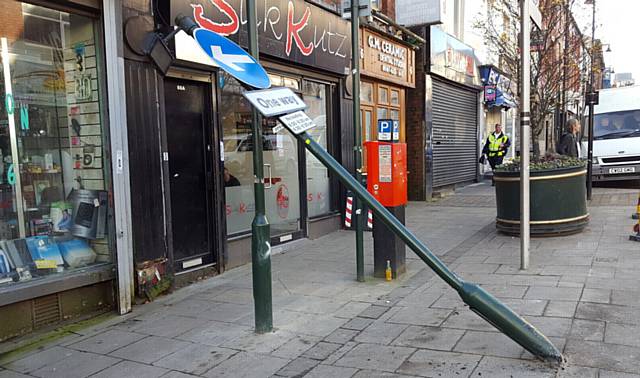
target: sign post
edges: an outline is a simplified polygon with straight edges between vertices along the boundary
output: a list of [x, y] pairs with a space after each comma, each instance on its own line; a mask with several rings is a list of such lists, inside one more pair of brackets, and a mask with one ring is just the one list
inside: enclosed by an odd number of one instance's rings
[[[255, 215], [252, 224], [252, 276], [255, 318], [255, 329], [257, 333], [264, 333], [271, 332], [273, 328], [271, 262], [270, 225], [266, 216], [265, 205], [263, 151], [262, 118], [256, 108], [252, 106], [253, 153]], [[246, 0], [248, 16], [248, 40], [249, 52], [257, 62], [259, 58], [258, 43], [257, 26], [256, 0]]]
[[530, 27], [531, 23], [529, 10], [531, 0], [521, 0], [521, 21], [520, 55], [521, 60], [520, 79], [521, 90], [520, 95], [520, 146], [521, 156], [520, 179], [520, 232], [521, 264], [520, 268], [524, 270], [528, 269], [529, 263], [530, 229], [530, 182], [529, 167], [530, 110]]
[[596, 1], [592, 0], [592, 30], [590, 52], [590, 68], [589, 91], [587, 97], [587, 101], [589, 109], [588, 129], [589, 131], [588, 135], [587, 168], [587, 200], [592, 200], [592, 195], [593, 149], [594, 134], [594, 107], [598, 102], [597, 92], [595, 91], [594, 80], [595, 80], [594, 75], [595, 74], [594, 67], [595, 43]]
[[[353, 116], [354, 138], [354, 161], [355, 177], [358, 183], [362, 184], [362, 145], [361, 128], [360, 105], [360, 58], [359, 33], [360, 0], [351, 0], [351, 31], [352, 53], [352, 72], [353, 78], [352, 82], [353, 86], [352, 92], [353, 100]], [[363, 233], [364, 229], [362, 209], [362, 201], [358, 196], [354, 196], [356, 245], [356, 259], [357, 281], [364, 282], [364, 248]]]
[[[270, 227], [266, 214], [265, 205], [262, 132], [262, 119], [257, 108], [253, 105], [252, 113], [254, 186], [255, 208], [255, 215], [252, 224], [252, 266], [253, 290], [255, 314], [255, 327], [257, 333], [264, 333], [272, 331], [273, 327], [272, 302]], [[270, 80], [265, 70], [259, 63], [258, 38], [256, 27], [257, 17], [255, 0], [246, 0], [248, 19], [248, 43], [250, 55], [239, 46], [230, 40], [216, 33], [204, 28], [200, 28], [190, 17], [178, 15], [175, 21], [187, 34], [191, 35], [203, 52], [218, 66], [244, 84], [249, 87], [263, 89], [270, 87]], [[264, 106], [268, 108], [289, 103], [286, 98], [289, 93], [285, 93], [276, 100], [272, 99], [263, 100]]]

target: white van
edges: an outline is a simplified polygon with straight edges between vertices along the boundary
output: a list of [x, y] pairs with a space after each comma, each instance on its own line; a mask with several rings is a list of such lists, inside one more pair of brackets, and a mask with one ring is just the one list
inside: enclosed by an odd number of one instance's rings
[[[636, 179], [640, 178], [640, 86], [602, 89], [599, 95], [599, 104], [595, 106], [594, 127], [593, 163], [592, 177], [593, 181], [618, 180]], [[583, 137], [582, 150], [586, 158], [587, 143]]]

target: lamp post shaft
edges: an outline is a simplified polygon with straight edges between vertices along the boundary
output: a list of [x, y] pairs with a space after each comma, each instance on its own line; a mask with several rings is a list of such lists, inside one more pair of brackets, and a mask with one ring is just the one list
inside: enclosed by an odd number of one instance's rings
[[594, 59], [595, 55], [595, 32], [596, 10], [596, 0], [593, 0], [592, 19], [591, 52], [590, 56], [591, 60], [590, 71], [590, 77], [588, 101], [589, 101], [589, 122], [588, 127], [589, 131], [588, 136], [588, 143], [587, 186], [587, 199], [591, 201], [592, 195], [592, 181], [593, 163], [594, 113], [594, 98], [593, 94], [595, 89], [594, 83], [595, 79]]
[[521, 59], [520, 80], [521, 89], [520, 104], [520, 144], [521, 156], [520, 179], [520, 230], [521, 270], [528, 270], [529, 264], [530, 226], [529, 222], [530, 218], [530, 189], [529, 185], [530, 181], [529, 167], [530, 155], [529, 151], [530, 141], [530, 27], [531, 23], [529, 10], [530, 0], [521, 0], [521, 21], [520, 58]]

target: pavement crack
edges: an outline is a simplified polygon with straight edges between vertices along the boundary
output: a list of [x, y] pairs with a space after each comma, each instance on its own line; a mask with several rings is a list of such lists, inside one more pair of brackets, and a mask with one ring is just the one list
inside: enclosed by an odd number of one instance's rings
[[280, 283], [285, 289], [289, 295], [293, 295], [293, 294], [285, 284], [280, 278], [278, 278], [278, 282], [280, 282]]

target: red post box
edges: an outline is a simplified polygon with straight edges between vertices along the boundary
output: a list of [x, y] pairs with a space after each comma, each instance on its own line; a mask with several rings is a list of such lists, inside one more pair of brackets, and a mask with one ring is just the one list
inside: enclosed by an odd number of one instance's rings
[[375, 141], [365, 142], [367, 153], [367, 165], [368, 169], [367, 182], [367, 189], [383, 206], [388, 207], [402, 206], [407, 204], [407, 194], [406, 143], [396, 143]]

